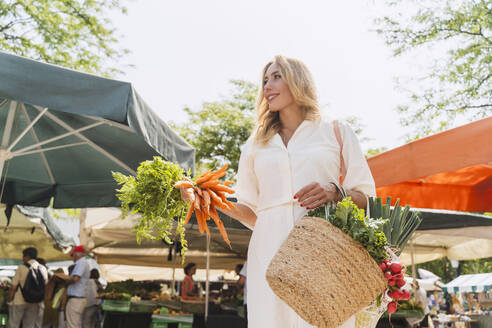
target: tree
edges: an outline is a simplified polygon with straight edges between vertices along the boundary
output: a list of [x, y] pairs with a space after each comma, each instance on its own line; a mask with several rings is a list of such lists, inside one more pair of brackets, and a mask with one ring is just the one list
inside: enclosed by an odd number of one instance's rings
[[418, 87], [410, 89], [400, 84], [410, 95], [410, 103], [399, 106], [398, 111], [402, 116], [401, 121], [404, 126], [412, 126], [416, 129], [413, 137], [418, 138], [453, 126], [457, 119], [476, 120], [492, 114], [492, 2], [483, 0], [456, 0], [438, 1], [430, 0], [418, 1], [386, 0], [390, 12], [382, 18], [376, 19], [377, 31], [385, 38], [386, 44], [393, 48], [395, 56], [414, 53], [419, 49], [425, 50], [425, 56], [433, 59], [433, 65], [423, 78], [418, 79]]
[[227, 178], [232, 180], [237, 171], [240, 154], [240, 148], [246, 141], [250, 135], [254, 126], [255, 106], [258, 89], [254, 83], [241, 80], [230, 80], [234, 90], [230, 96], [218, 101], [204, 103], [200, 110], [194, 111], [189, 108], [183, 109], [188, 115], [189, 121], [182, 125], [171, 124], [196, 150], [197, 173], [210, 169], [216, 169], [225, 163], [229, 163]]
[[122, 73], [118, 68], [105, 67], [108, 59], [115, 62], [129, 51], [118, 48], [114, 30], [109, 19], [104, 15], [111, 10], [118, 10], [126, 14], [126, 10], [121, 4], [120, 0], [105, 1], [101, 0], [27, 0], [9, 1], [0, 1], [0, 50], [53, 64], [57, 64], [66, 67], [91, 73], [97, 73], [107, 76]]

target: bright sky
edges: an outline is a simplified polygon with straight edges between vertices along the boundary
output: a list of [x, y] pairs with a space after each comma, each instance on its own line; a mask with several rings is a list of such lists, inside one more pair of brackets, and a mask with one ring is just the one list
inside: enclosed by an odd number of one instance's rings
[[274, 55], [279, 54], [303, 60], [313, 73], [323, 107], [330, 117], [359, 116], [365, 125], [364, 136], [375, 139], [363, 145], [363, 148], [385, 146], [392, 148], [404, 142], [403, 136], [408, 131], [399, 126], [397, 113], [393, 109], [405, 100], [405, 96], [395, 90], [394, 78], [403, 74], [409, 75], [410, 67], [403, 60], [391, 58], [391, 52], [376, 33], [369, 30], [375, 27], [371, 22], [381, 9], [371, 0], [336, 1], [250, 0], [245, 1], [217, 0], [191, 0], [183, 1], [135, 0], [127, 3], [128, 15], [112, 15], [113, 24], [123, 36], [120, 40], [121, 44], [133, 52], [125, 60], [137, 67], [125, 69], [126, 75], [122, 78], [131, 82], [149, 105], [166, 121], [184, 122], [187, 117], [182, 109], [187, 106], [197, 110], [203, 102], [219, 100], [221, 95], [227, 95], [230, 90], [229, 79], [245, 79], [255, 83], [259, 81], [261, 69]]

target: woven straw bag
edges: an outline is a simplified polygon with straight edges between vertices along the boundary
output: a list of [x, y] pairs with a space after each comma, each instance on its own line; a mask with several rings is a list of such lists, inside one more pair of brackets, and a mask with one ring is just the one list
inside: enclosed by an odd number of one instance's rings
[[266, 274], [266, 278], [270, 286], [277, 296], [285, 302], [301, 317], [310, 324], [320, 327], [337, 327], [342, 324], [354, 314], [367, 306], [386, 289], [387, 283], [379, 267], [362, 245], [356, 242], [342, 231], [322, 218], [305, 217], [299, 220], [270, 263]]

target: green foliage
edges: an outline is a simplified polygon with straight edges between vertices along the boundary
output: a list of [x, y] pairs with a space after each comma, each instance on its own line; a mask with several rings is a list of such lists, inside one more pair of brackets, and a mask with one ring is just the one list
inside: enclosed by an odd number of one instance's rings
[[460, 273], [463, 274], [489, 273], [491, 273], [492, 271], [492, 256], [491, 258], [477, 259], [476, 260], [460, 261]]
[[232, 180], [237, 172], [239, 159], [241, 151], [240, 146], [244, 144], [250, 135], [254, 127], [255, 101], [258, 91], [256, 84], [241, 80], [230, 81], [234, 88], [230, 96], [220, 101], [204, 103], [201, 110], [193, 111], [189, 108], [184, 109], [189, 118], [188, 122], [182, 125], [170, 124], [177, 131], [196, 149], [197, 174], [220, 167], [225, 163], [229, 163], [228, 172], [225, 179]]
[[158, 240], [164, 239], [167, 243], [171, 244], [173, 225], [177, 221], [175, 233], [180, 236], [180, 240], [183, 246], [182, 255], [186, 252], [187, 243], [184, 237], [184, 221], [185, 215], [184, 210], [187, 204], [181, 198], [179, 190], [172, 186], [179, 181], [185, 176], [183, 170], [176, 164], [165, 161], [160, 157], [156, 156], [152, 161], [148, 161], [142, 162], [138, 168], [136, 177], [132, 176], [126, 176], [120, 173], [113, 172], [113, 176], [117, 183], [122, 186], [117, 191], [116, 195], [122, 202], [121, 208], [123, 218], [127, 216], [129, 212], [142, 214], [135, 228], [138, 243], [143, 238]]
[[401, 121], [403, 125], [416, 127], [411, 140], [451, 127], [458, 118], [474, 120], [492, 115], [492, 100], [490, 91], [492, 87], [492, 57], [491, 53], [492, 43], [492, 13], [490, 1], [477, 0], [419, 1], [386, 0], [389, 13], [383, 17], [376, 20], [377, 30], [385, 39], [387, 45], [393, 48], [395, 56], [412, 53], [417, 49], [424, 48], [426, 56], [434, 59], [432, 67], [425, 77], [418, 79], [420, 89], [408, 90], [410, 104], [401, 105], [398, 110], [402, 117]]
[[387, 151], [388, 149], [389, 148], [382, 146], [384, 147], [374, 148], [370, 148], [366, 151], [365, 156], [366, 158], [370, 158], [377, 155]]
[[375, 198], [369, 197], [369, 202], [370, 216], [374, 218], [381, 218], [387, 220], [388, 224], [384, 225], [384, 232], [388, 242], [394, 250], [397, 255], [401, 254], [408, 241], [420, 224], [422, 220], [420, 217], [418, 212], [410, 212], [410, 206], [407, 205], [403, 210], [399, 205], [399, 199], [397, 200], [392, 210], [391, 205], [391, 197], [388, 197], [385, 205], [382, 204], [382, 199], [379, 197]]
[[488, 273], [492, 272], [492, 257], [487, 258], [472, 260], [459, 261], [459, 265], [456, 271], [452, 268], [450, 260], [446, 258], [443, 258], [419, 264], [417, 264], [417, 268], [421, 268], [432, 272], [441, 278], [444, 283], [450, 282], [451, 280], [455, 279], [458, 275], [465, 274]]
[[[359, 209], [356, 204], [351, 201], [349, 196], [338, 203], [334, 212], [328, 216], [328, 221], [358, 242], [364, 247], [375, 261], [379, 264], [384, 258], [388, 258], [385, 248], [388, 244], [382, 228], [388, 220], [367, 218], [363, 209]], [[324, 207], [320, 207], [308, 213], [308, 216], [312, 216], [325, 218], [325, 211]]]
[[120, 0], [105, 1], [101, 0], [18, 0], [16, 1], [0, 1], [0, 50], [53, 64], [57, 64], [66, 67], [91, 73], [96, 73], [108, 76], [122, 72], [115, 68], [109, 68], [105, 66], [108, 60], [115, 62], [130, 51], [116, 47], [118, 41], [116, 33], [107, 16], [108, 12], [116, 10], [126, 13], [126, 9], [121, 4]]

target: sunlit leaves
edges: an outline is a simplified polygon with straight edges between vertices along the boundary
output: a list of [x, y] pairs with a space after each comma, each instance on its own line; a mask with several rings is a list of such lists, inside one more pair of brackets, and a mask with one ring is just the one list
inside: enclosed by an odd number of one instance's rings
[[122, 72], [118, 68], [110, 67], [110, 63], [115, 63], [129, 51], [119, 47], [116, 32], [107, 16], [110, 11], [126, 11], [119, 0], [108, 1], [98, 0], [20, 0], [16, 1], [0, 1], [0, 50], [42, 61], [90, 73], [95, 73], [107, 76], [111, 76]]
[[[416, 86], [409, 90], [405, 85], [399, 84], [409, 96], [409, 103], [401, 105], [398, 109], [403, 125], [416, 127], [412, 138], [421, 137], [450, 127], [459, 119], [474, 120], [489, 116], [492, 112], [492, 6], [490, 1], [469, 0], [461, 1], [454, 0], [442, 1], [409, 1], [394, 0], [386, 2], [392, 12], [384, 17], [377, 19], [378, 32], [384, 37], [386, 42], [394, 51], [395, 56], [412, 53], [414, 51], [420, 51], [433, 60], [433, 65], [425, 77], [414, 80]], [[412, 13], [408, 8], [417, 8]]]

